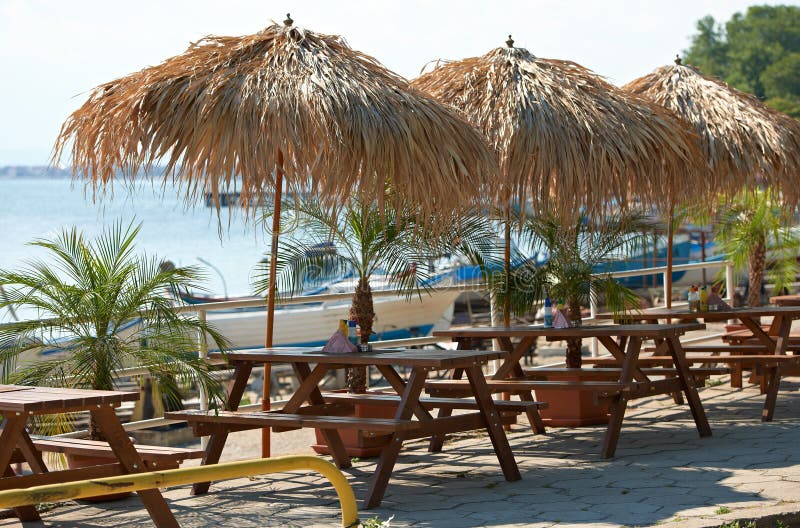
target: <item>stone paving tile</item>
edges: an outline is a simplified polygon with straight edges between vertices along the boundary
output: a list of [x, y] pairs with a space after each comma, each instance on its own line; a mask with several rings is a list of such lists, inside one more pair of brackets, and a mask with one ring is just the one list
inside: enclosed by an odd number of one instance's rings
[[[798, 379], [788, 379], [779, 397], [775, 421], [767, 424], [759, 422], [763, 396], [755, 389], [731, 390], [728, 386], [702, 389], [701, 396], [713, 430], [713, 437], [699, 439], [686, 407], [677, 407], [667, 398], [645, 400], [629, 407], [615, 459], [605, 460], [598, 455], [604, 434], [604, 428], [552, 429], [545, 435], [533, 436], [523, 422], [508, 435], [524, 479], [515, 483], [504, 481], [489, 441], [482, 435], [457, 435], [447, 441], [443, 453], [427, 453], [427, 441], [410, 442], [399, 461], [381, 507], [361, 512], [362, 518], [392, 519], [391, 528], [542, 527], [606, 528], [661, 525], [671, 528], [718, 526], [722, 521], [768, 514], [772, 511], [800, 511], [800, 396]], [[322, 477], [293, 473], [215, 483], [209, 495], [190, 497], [186, 487], [168, 490], [165, 494], [182, 527], [188, 528], [210, 527], [337, 526], [341, 523], [336, 495]], [[67, 503], [44, 513], [45, 526], [88, 528], [153, 526], [137, 498], [106, 504]], [[346, 471], [357, 497], [363, 497], [376, 461], [362, 460]], [[0, 520], [0, 527], [20, 525], [13, 519]], [[720, 505], [731, 509], [731, 514], [717, 515]]]

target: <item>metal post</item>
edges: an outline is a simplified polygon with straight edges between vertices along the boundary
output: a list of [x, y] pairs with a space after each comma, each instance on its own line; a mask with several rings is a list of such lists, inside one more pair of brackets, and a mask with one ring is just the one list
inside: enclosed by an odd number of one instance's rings
[[[596, 299], [594, 293], [594, 289], [590, 293], [590, 318], [595, 319], [598, 313]], [[598, 357], [599, 354], [598, 339], [594, 336], [591, 341], [591, 353], [592, 357]]]
[[[207, 339], [204, 331], [198, 331], [198, 355], [199, 359], [203, 360], [207, 359], [208, 351]], [[199, 405], [201, 411], [208, 411], [208, 395], [201, 383], [198, 385], [199, 393]], [[198, 319], [201, 324], [205, 325], [207, 319], [206, 315], [207, 315], [206, 311], [202, 309], [198, 309]], [[209, 436], [203, 436], [201, 439], [201, 448], [205, 450], [209, 440]]]
[[725, 279], [726, 283], [726, 300], [730, 302], [731, 306], [733, 306], [734, 294], [734, 268], [733, 263], [729, 262], [726, 265]]

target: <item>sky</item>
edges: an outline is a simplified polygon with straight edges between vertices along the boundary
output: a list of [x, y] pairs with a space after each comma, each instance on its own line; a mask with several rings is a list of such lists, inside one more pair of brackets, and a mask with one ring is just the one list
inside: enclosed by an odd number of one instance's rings
[[800, 5], [800, 1], [756, 2], [741, 0], [541, 0], [516, 1], [436, 0], [376, 0], [359, 2], [344, 0], [215, 0], [102, 0], [0, 0], [0, 165], [46, 165], [62, 122], [85, 101], [91, 88], [183, 52], [189, 43], [208, 35], [240, 35], [254, 33], [291, 13], [296, 25], [320, 32], [342, 35], [353, 48], [378, 58], [385, 66], [410, 79], [431, 61], [477, 56], [502, 45], [511, 33], [517, 45], [540, 57], [574, 60], [619, 86], [670, 61], [688, 47], [698, 19], [708, 14], [723, 22], [755, 3]]

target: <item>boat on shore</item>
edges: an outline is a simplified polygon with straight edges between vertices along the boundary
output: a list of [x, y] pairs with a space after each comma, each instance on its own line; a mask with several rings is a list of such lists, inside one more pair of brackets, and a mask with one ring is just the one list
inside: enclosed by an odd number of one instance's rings
[[[436, 287], [452, 284], [449, 275], [437, 277], [427, 290], [409, 297], [401, 295], [376, 296], [373, 301], [376, 316], [370, 341], [375, 341], [427, 336], [435, 329], [449, 328], [453, 315], [454, 303], [460, 292]], [[341, 300], [320, 302], [312, 299], [304, 303], [278, 306], [275, 311], [274, 333], [273, 340], [274, 346], [323, 346], [338, 328], [339, 319], [348, 319], [351, 300], [347, 298]], [[266, 305], [257, 307], [209, 310], [205, 318], [231, 341], [233, 350], [264, 346], [266, 322]], [[307, 290], [303, 296], [328, 293], [351, 293], [355, 287], [355, 279], [345, 279], [325, 286]], [[205, 303], [238, 300], [264, 300], [260, 297], [221, 298], [182, 294], [181, 298], [185, 303], [199, 306]], [[389, 289], [390, 285], [379, 278], [372, 280], [373, 291]]]

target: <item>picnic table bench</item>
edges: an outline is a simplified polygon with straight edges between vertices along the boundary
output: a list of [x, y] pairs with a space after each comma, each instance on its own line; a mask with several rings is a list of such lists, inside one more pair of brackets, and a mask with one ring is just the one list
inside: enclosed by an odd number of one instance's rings
[[[234, 431], [270, 426], [277, 432], [311, 426], [321, 430], [335, 463], [341, 468], [350, 467], [351, 462], [338, 433], [340, 429], [375, 430], [391, 434], [391, 440], [381, 453], [376, 470], [369, 482], [364, 508], [371, 508], [380, 504], [401, 448], [405, 440], [441, 434], [474, 430], [487, 431], [506, 480], [513, 481], [521, 478], [502, 425], [515, 421], [507, 411], [515, 410], [508, 406], [499, 408], [491, 398], [481, 366], [491, 360], [505, 358], [506, 352], [455, 350], [379, 350], [347, 354], [323, 354], [320, 348], [284, 348], [243, 350], [226, 353], [225, 358], [235, 369], [234, 383], [228, 397], [228, 409], [221, 411], [181, 411], [165, 413], [166, 418], [189, 421], [196, 435], [211, 435], [202, 464], [212, 464], [218, 461], [228, 434]], [[348, 367], [352, 365], [372, 365], [377, 367], [395, 392], [395, 400], [398, 406], [393, 419], [354, 417], [348, 415], [355, 401], [369, 398], [389, 404], [390, 398], [362, 395], [324, 395], [317, 386], [329, 370]], [[236, 412], [253, 366], [266, 363], [290, 363], [300, 381], [298, 388], [280, 411]], [[470, 401], [438, 401], [420, 397], [429, 372], [458, 369], [466, 373], [470, 383]], [[463, 408], [477, 411], [452, 416], [434, 417], [428, 410], [442, 406]], [[195, 494], [206, 493], [210, 483], [198, 483], [192, 488]], [[412, 370], [406, 380], [393, 367], [408, 367]], [[529, 407], [535, 412], [539, 404], [530, 403]]]
[[[32, 445], [41, 453], [49, 452], [90, 457], [113, 458], [114, 454], [113, 447], [107, 442], [80, 438], [37, 436], [31, 435]], [[186, 460], [202, 458], [204, 451], [199, 449], [139, 444], [134, 444], [135, 450], [150, 470], [176, 468]], [[17, 448], [12, 462], [25, 462], [24, 455]]]
[[[606, 325], [559, 329], [540, 326], [478, 327], [434, 331], [435, 336], [448, 337], [458, 342], [458, 348], [470, 348], [473, 340], [498, 339], [502, 348], [510, 354], [486, 383], [490, 391], [516, 394], [523, 400], [534, 401], [533, 391], [543, 388], [570, 391], [591, 391], [610, 402], [610, 417], [602, 448], [602, 456], [608, 458], [614, 455], [627, 405], [628, 400], [657, 394], [681, 392], [685, 395], [700, 436], [711, 436], [711, 431], [696, 390], [694, 378], [685, 360], [678, 336], [689, 330], [703, 329], [704, 325], [695, 323], [675, 325]], [[525, 370], [519, 362], [538, 337], [554, 340], [597, 337], [619, 361], [621, 367], [608, 374], [615, 379], [607, 380], [586, 379], [596, 375], [588, 374], [586, 378], [575, 381], [554, 381], [537, 379], [536, 369]], [[664, 350], [673, 361], [674, 371], [646, 372], [637, 363], [644, 339], [660, 339]], [[466, 381], [459, 379], [463, 373], [456, 369], [451, 380], [430, 380], [426, 382], [427, 391], [435, 396], [457, 396], [467, 388]], [[439, 435], [431, 441], [431, 449], [437, 450], [442, 448], [443, 435]], [[655, 380], [653, 375], [674, 374], [674, 376]], [[440, 415], [446, 415], [449, 409], [440, 409]], [[512, 338], [520, 339], [516, 345], [512, 343]], [[532, 422], [535, 431], [540, 426]]]
[[[0, 482], [0, 490], [27, 488], [34, 486], [75, 481], [147, 471], [147, 466], [141, 454], [137, 452], [115, 413], [115, 408], [125, 402], [138, 400], [139, 392], [104, 391], [60, 388], [0, 385], [0, 412], [5, 420], [0, 435], [0, 467], [4, 472]], [[44, 464], [40, 451], [26, 429], [27, 420], [34, 415], [54, 414], [81, 411], [89, 411], [107, 439], [108, 450], [116, 460], [109, 463], [78, 469], [51, 471]], [[161, 528], [177, 528], [178, 524], [158, 488], [137, 491], [155, 526]], [[39, 521], [40, 517], [33, 505], [13, 509], [21, 521]], [[15, 458], [15, 454], [29, 465], [33, 473], [25, 475], [16, 475], [10, 464]], [[59, 439], [52, 442], [58, 443], [66, 440]], [[46, 440], [39, 439], [42, 446]]]

